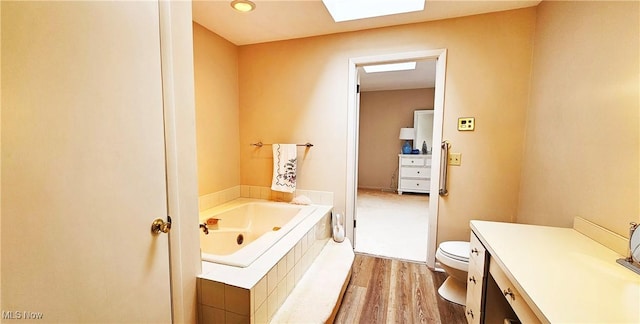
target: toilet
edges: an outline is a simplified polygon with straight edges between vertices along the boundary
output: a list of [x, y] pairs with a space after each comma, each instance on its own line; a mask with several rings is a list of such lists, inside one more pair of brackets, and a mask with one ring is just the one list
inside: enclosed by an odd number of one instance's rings
[[438, 290], [440, 296], [447, 300], [465, 307], [466, 297], [467, 274], [468, 270], [470, 251], [470, 243], [462, 241], [447, 241], [440, 244], [436, 253], [436, 258], [442, 267], [448, 275], [447, 279], [443, 283]]

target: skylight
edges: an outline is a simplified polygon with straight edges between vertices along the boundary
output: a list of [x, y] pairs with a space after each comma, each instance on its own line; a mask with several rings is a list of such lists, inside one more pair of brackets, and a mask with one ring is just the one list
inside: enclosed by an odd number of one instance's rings
[[354, 20], [382, 16], [424, 10], [425, 0], [322, 0], [325, 6], [333, 18], [335, 22]]
[[377, 65], [362, 66], [366, 73], [387, 72], [397, 71], [414, 70], [416, 67], [416, 62], [403, 62], [401, 63], [397, 63]]

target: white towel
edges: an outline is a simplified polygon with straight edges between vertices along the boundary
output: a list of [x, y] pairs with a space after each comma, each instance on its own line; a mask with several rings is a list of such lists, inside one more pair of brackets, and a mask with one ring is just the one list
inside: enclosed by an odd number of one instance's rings
[[274, 165], [273, 173], [272, 190], [291, 193], [295, 191], [296, 185], [297, 150], [295, 144], [273, 144], [273, 167]]

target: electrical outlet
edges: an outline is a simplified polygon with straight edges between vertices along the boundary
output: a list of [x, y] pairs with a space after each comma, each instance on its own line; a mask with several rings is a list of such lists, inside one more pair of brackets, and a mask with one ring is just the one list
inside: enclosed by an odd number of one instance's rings
[[461, 164], [461, 153], [450, 153], [449, 156], [449, 165], [456, 166], [460, 166]]

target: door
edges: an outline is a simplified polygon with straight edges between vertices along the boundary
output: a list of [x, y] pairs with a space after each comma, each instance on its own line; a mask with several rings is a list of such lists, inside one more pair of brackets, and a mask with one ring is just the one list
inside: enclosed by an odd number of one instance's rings
[[1, 210], [2, 232], [2, 318], [41, 318], [47, 322], [171, 322], [171, 306], [168, 249], [168, 234], [152, 235], [150, 229], [153, 219], [167, 216], [158, 2], [6, 2], [1, 3], [2, 40]]

